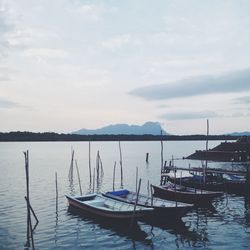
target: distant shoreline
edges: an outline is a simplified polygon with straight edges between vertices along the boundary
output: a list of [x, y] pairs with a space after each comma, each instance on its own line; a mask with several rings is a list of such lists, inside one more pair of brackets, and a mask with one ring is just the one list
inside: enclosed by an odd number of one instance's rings
[[94, 141], [162, 141], [160, 140], [169, 141], [185, 141], [210, 140], [237, 140], [240, 136], [222, 135], [209, 135], [208, 137], [205, 135], [146, 135], [89, 135], [67, 134], [61, 134], [50, 132], [41, 133], [25, 132], [11, 132], [7, 133], [0, 133], [0, 142], [14, 142], [37, 141]]

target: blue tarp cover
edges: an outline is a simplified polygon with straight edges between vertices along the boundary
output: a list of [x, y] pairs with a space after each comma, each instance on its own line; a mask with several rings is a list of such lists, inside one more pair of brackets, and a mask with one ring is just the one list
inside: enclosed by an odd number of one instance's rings
[[195, 175], [193, 175], [193, 180], [198, 182], [199, 180], [199, 182], [203, 180], [203, 176]]
[[125, 189], [124, 190], [120, 190], [111, 192], [107, 192], [107, 194], [109, 194], [117, 196], [124, 196], [130, 193], [129, 192], [129, 191]]

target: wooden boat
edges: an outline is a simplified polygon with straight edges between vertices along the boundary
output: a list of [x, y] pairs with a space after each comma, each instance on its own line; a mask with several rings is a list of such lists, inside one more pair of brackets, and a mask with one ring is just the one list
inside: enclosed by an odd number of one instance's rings
[[218, 177], [220, 176], [216, 176], [209, 174], [206, 175], [205, 184], [202, 175], [197, 175], [193, 174], [195, 175], [184, 177], [178, 178], [173, 177], [169, 177], [168, 180], [173, 183], [187, 187], [198, 189], [201, 189], [211, 191], [225, 191], [225, 184], [221, 178]]
[[67, 200], [68, 198], [69, 205], [80, 209], [84, 211], [101, 217], [113, 219], [126, 219], [139, 218], [144, 216], [149, 213], [152, 213], [153, 209], [151, 208], [147, 208], [140, 206], [136, 206], [136, 209], [133, 205], [129, 204], [96, 194], [89, 194], [84, 196], [76, 197], [66, 196]]
[[168, 182], [164, 185], [158, 185], [160, 186], [153, 185], [154, 195], [155, 196], [165, 199], [184, 202], [189, 203], [203, 205], [201, 204], [206, 204], [210, 203], [213, 199], [223, 194], [223, 192], [216, 192], [199, 189], [191, 188], [179, 185], [169, 182]]
[[228, 174], [206, 173], [205, 184], [202, 175], [196, 175], [185, 177], [180, 178], [168, 177], [169, 181], [183, 186], [188, 187], [202, 189], [212, 191], [222, 191], [235, 194], [245, 194], [247, 191], [247, 187], [246, 180], [244, 177]]
[[[157, 216], [161, 215], [164, 216], [159, 219], [166, 218], [170, 219], [175, 218], [180, 218], [183, 216], [193, 208], [193, 205], [185, 203], [178, 202], [167, 200], [162, 199], [155, 197], [150, 197], [146, 195], [140, 194], [139, 193], [137, 204], [141, 206], [154, 209], [153, 215]], [[103, 194], [103, 196], [111, 198], [117, 200], [132, 204], [135, 204], [137, 195], [136, 192], [128, 191], [130, 190], [122, 189], [124, 190], [120, 190], [111, 192], [107, 192]]]

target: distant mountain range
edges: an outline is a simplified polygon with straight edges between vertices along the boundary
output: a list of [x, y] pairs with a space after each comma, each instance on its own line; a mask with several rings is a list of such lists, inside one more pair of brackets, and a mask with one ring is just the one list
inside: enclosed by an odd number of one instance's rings
[[228, 135], [237, 136], [250, 136], [250, 132], [244, 131], [246, 132], [237, 132], [231, 133]]
[[94, 130], [90, 129], [84, 129], [84, 128], [77, 131], [72, 132], [72, 134], [87, 135], [106, 135], [104, 134], [111, 135], [144, 135], [148, 134], [153, 135], [160, 135], [162, 130], [162, 135], [168, 135], [168, 133], [162, 129], [160, 123], [156, 122], [147, 122], [141, 126], [137, 125], [120, 124], [110, 125], [97, 129]]

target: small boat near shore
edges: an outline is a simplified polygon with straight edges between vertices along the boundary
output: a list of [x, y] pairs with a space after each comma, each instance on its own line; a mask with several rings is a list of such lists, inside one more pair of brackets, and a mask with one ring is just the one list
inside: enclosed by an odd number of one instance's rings
[[220, 191], [235, 194], [245, 194], [247, 191], [247, 186], [246, 179], [243, 177], [235, 175], [230, 174], [214, 173], [206, 173], [205, 181], [204, 183], [203, 175], [198, 175], [194, 174], [191, 176], [178, 178], [172, 177], [169, 176], [168, 179], [170, 182], [187, 187], [195, 188], [198, 189], [202, 189], [210, 191]]
[[87, 212], [104, 218], [115, 219], [119, 219], [123, 220], [135, 218], [141, 218], [147, 214], [152, 213], [153, 209], [140, 206], [136, 206], [129, 204], [100, 195], [95, 193], [93, 194], [89, 194], [87, 195], [74, 197], [65, 195], [70, 206], [80, 209], [85, 212]]
[[215, 198], [220, 196], [223, 195], [223, 192], [217, 192], [209, 191], [201, 189], [191, 188], [180, 185], [175, 184], [170, 182], [166, 182], [166, 184], [162, 185], [152, 185], [154, 192], [154, 196], [164, 199], [182, 202], [194, 204], [199, 205], [203, 205], [211, 203], [211, 201]]
[[[165, 200], [160, 198], [154, 197], [150, 197], [146, 195], [142, 194], [139, 194], [138, 197], [137, 204], [144, 207], [149, 208], [154, 208], [154, 212], [150, 215], [154, 215], [154, 217], [160, 216], [161, 219], [166, 218], [171, 219], [176, 218], [180, 218], [183, 216], [193, 208], [193, 205], [185, 203], [172, 201], [170, 200]], [[131, 204], [135, 204], [137, 195], [136, 192], [129, 191], [129, 190], [124, 189], [122, 190], [121, 190], [110, 192], [103, 193], [103, 196]]]

